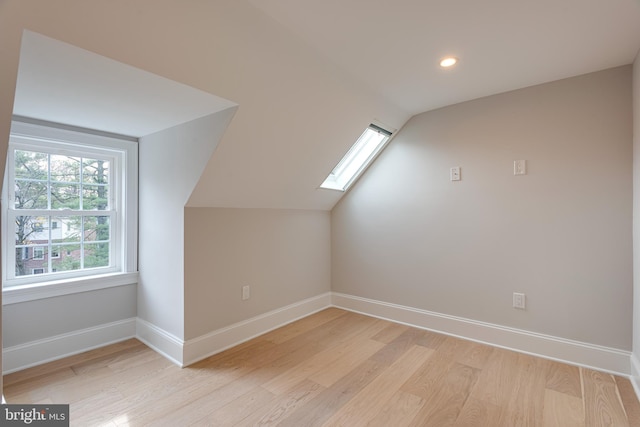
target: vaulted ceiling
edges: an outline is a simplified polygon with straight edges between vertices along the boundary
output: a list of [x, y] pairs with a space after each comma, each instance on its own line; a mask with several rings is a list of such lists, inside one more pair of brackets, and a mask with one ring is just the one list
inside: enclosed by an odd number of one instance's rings
[[22, 36], [19, 69], [13, 111], [15, 115], [65, 124], [139, 138], [234, 106], [232, 102], [176, 82], [26, 30]]
[[[415, 114], [458, 102], [631, 63], [640, 48], [640, 1], [636, 0], [401, 0], [249, 0], [255, 5], [306, 42], [315, 51], [405, 110]], [[444, 71], [438, 66], [439, 58], [452, 54], [461, 60], [454, 70]]]
[[[640, 48], [640, 0], [399, 0], [395, 1], [371, 0], [113, 0], [102, 2], [79, 0], [0, 0], [0, 51], [4, 57], [0, 75], [0, 114], [11, 110], [18, 66], [21, 37], [26, 29], [190, 87], [184, 97], [148, 87], [158, 94], [158, 114], [145, 114], [158, 125], [180, 122], [181, 102], [193, 95], [205, 110], [211, 107], [205, 93], [240, 107], [189, 200], [191, 206], [332, 209], [342, 193], [316, 188], [367, 125], [374, 120], [397, 130], [415, 113], [475, 98], [630, 63]], [[55, 95], [31, 104], [15, 99], [20, 114], [64, 121], [37, 113], [49, 107], [70, 124], [82, 116], [105, 122], [115, 107], [92, 96], [75, 103], [65, 101], [88, 93], [82, 74], [68, 73], [56, 81]], [[143, 104], [156, 98], [150, 95], [128, 96], [145, 92], [115, 70], [103, 81], [102, 93], [117, 93], [122, 101]], [[440, 70], [438, 60], [449, 53], [461, 59], [456, 69]], [[22, 58], [43, 75], [48, 71], [34, 57]], [[131, 103], [130, 118], [146, 116]], [[0, 133], [8, 133], [7, 117], [0, 119]], [[97, 73], [96, 69], [83, 69], [84, 73]], [[160, 116], [173, 110], [175, 117]]]

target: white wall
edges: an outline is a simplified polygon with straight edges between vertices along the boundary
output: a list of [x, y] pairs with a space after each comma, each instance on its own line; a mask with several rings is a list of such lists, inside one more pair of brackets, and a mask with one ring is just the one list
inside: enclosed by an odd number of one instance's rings
[[[322, 211], [259, 209], [187, 208], [185, 222], [185, 339], [192, 339], [233, 324], [330, 291], [330, 213]], [[241, 301], [241, 287], [249, 284], [251, 291], [251, 299]]]
[[[14, 31], [3, 35], [2, 42], [0, 42], [0, 55], [3, 59], [3, 64], [0, 68], [0, 172], [0, 176], [4, 176], [7, 151], [11, 122], [13, 107], [13, 101], [18, 68], [20, 47], [20, 33]], [[6, 17], [3, 14], [2, 4], [0, 2], [0, 27], [4, 26]], [[0, 376], [0, 393], [3, 385], [1, 374]], [[2, 352], [0, 352], [0, 366], [2, 366]], [[2, 297], [0, 294], [0, 311], [2, 306]], [[0, 329], [0, 342], [2, 342], [1, 330], [4, 326]], [[0, 257], [4, 255], [0, 248]], [[0, 266], [0, 277], [2, 272]]]
[[[183, 243], [181, 230], [185, 196], [189, 206], [318, 209], [331, 209], [340, 193], [318, 190], [318, 186], [365, 127], [375, 119], [399, 129], [409, 115], [333, 65], [322, 60], [300, 40], [246, 1], [186, 2], [171, 0], [115, 0], [107, 2], [87, 2], [83, 0], [58, 0], [52, 3], [33, 0], [0, 0], [0, 52], [2, 56], [0, 88], [0, 135], [8, 135], [19, 56], [21, 33], [26, 29], [239, 103], [240, 108], [217, 151], [206, 166], [194, 192], [184, 189], [181, 172], [163, 177], [156, 160], [175, 165], [174, 159], [182, 162], [186, 147], [169, 132], [143, 139], [140, 149], [141, 172], [140, 197], [140, 283], [138, 297], [138, 316], [180, 340], [184, 333], [183, 276], [182, 255], [178, 249]], [[155, 181], [144, 177], [154, 172], [181, 193], [154, 191]], [[6, 153], [6, 140], [0, 138], [0, 161]], [[308, 295], [317, 292], [314, 284], [300, 294]], [[156, 139], [163, 140], [158, 147], [148, 143]], [[198, 160], [209, 157], [194, 154]], [[158, 235], [158, 229], [163, 230], [164, 238]], [[178, 243], [166, 244], [176, 238]]]
[[633, 266], [634, 274], [633, 311], [633, 341], [632, 372], [638, 393], [640, 396], [640, 52], [639, 52], [633, 65], [633, 166]]
[[[338, 292], [624, 350], [631, 350], [632, 300], [632, 157], [631, 66], [625, 66], [463, 103], [418, 115], [408, 122], [365, 175], [332, 211], [332, 287]], [[513, 291], [527, 293], [527, 311], [511, 308]], [[527, 159], [528, 175], [513, 176], [513, 160]], [[462, 182], [449, 182], [449, 167], [462, 167]]]
[[184, 207], [205, 166], [236, 111], [235, 107], [141, 138], [139, 144], [139, 253], [138, 317], [180, 339], [184, 338]]
[[81, 330], [99, 326], [113, 322], [128, 320], [136, 317], [136, 284], [79, 293], [12, 304], [3, 306], [2, 313], [4, 327], [2, 333], [3, 347], [11, 347]]
[[[626, 133], [626, 110], [613, 114], [614, 108], [599, 109], [615, 91], [597, 89], [617, 85], [602, 77], [585, 91], [562, 82], [456, 106], [414, 118], [411, 132], [402, 132], [373, 169], [334, 212], [334, 289], [519, 326], [582, 338], [585, 329], [572, 330], [569, 314], [582, 319], [596, 300], [609, 311], [602, 322], [592, 322], [595, 340], [630, 347], [630, 290], [620, 283], [630, 280], [630, 256], [621, 248], [626, 220], [615, 218], [614, 210], [630, 217], [630, 207], [621, 202], [616, 191], [631, 196], [624, 184], [631, 168], [618, 166], [631, 156], [617, 132]], [[336, 193], [316, 190], [317, 186], [372, 118], [400, 128], [408, 115], [314, 55], [309, 48], [244, 1], [188, 3], [162, 0], [114, 0], [109, 2], [12, 0], [0, 2], [0, 137], [8, 135], [21, 35], [26, 28], [240, 103], [240, 109], [193, 194], [181, 172], [193, 172], [177, 129], [152, 136], [141, 143], [140, 280], [137, 315], [178, 338], [193, 337], [234, 321], [325, 289], [324, 279], [294, 286], [294, 279], [315, 271], [326, 275], [323, 260], [295, 274], [256, 287], [269, 297], [261, 306], [236, 302], [240, 273], [227, 270], [213, 286], [205, 281], [206, 272], [183, 273], [182, 253], [184, 205], [219, 207], [274, 207], [278, 218], [286, 215], [282, 208], [329, 209], [337, 199]], [[290, 254], [296, 238], [287, 243], [260, 243], [258, 231], [269, 225], [260, 212], [238, 212], [240, 219], [228, 218], [216, 210], [205, 209], [201, 217], [193, 211], [198, 225], [220, 220], [209, 233], [230, 233], [219, 227], [231, 226], [236, 236], [264, 248], [280, 248], [282, 256]], [[580, 201], [589, 199], [590, 186], [609, 203], [593, 206], [576, 217], [562, 189], [577, 188]], [[431, 178], [447, 177], [449, 166], [463, 165], [463, 180], [457, 188], [446, 182], [424, 186], [425, 164], [438, 167]], [[595, 237], [616, 247], [603, 257], [620, 266], [598, 269], [592, 262], [597, 249], [581, 249]], [[511, 160], [524, 157], [530, 160], [529, 183], [508, 181]], [[511, 250], [524, 221], [539, 202], [546, 207], [522, 238], [530, 245]], [[513, 286], [528, 293], [531, 310], [525, 313], [508, 310]], [[200, 304], [216, 298], [215, 290], [237, 311], [221, 308], [225, 318], [207, 312]], [[612, 220], [612, 235], [585, 236], [590, 224]], [[434, 271], [414, 266], [426, 253], [444, 261]], [[477, 276], [457, 270], [450, 278], [442, 268], [468, 260]], [[313, 218], [300, 227], [311, 235], [324, 226]], [[563, 237], [576, 239], [549, 249], [541, 243], [545, 237], [557, 242]], [[243, 252], [237, 250], [228, 265], [245, 266]], [[260, 257], [254, 255], [246, 271], [261, 272]], [[605, 340], [599, 338], [627, 319], [627, 325]], [[460, 302], [459, 291], [480, 302], [477, 306]], [[255, 236], [247, 236], [238, 223], [257, 228]], [[549, 211], [549, 200], [563, 209], [558, 216]], [[200, 244], [185, 235], [185, 251]], [[590, 110], [610, 119], [609, 124], [595, 120]], [[0, 161], [6, 152], [6, 138], [0, 138]], [[599, 137], [605, 128], [609, 147], [605, 150]], [[408, 279], [402, 283], [385, 280], [398, 274]], [[374, 260], [378, 275], [369, 273], [368, 260]], [[575, 173], [567, 180], [564, 169], [567, 162]], [[575, 290], [580, 294], [575, 305], [567, 303]], [[617, 84], [626, 86], [630, 77], [621, 74]], [[203, 317], [196, 321], [189, 316], [191, 307]], [[444, 230], [423, 227], [427, 224], [445, 224]], [[426, 247], [429, 242], [414, 241], [425, 236], [438, 244]], [[581, 179], [596, 170], [600, 179]], [[450, 130], [433, 118], [457, 125]], [[553, 267], [548, 271], [538, 267], [543, 260]], [[573, 132], [584, 127], [579, 144]], [[545, 321], [540, 311], [557, 313]], [[571, 275], [584, 265], [583, 278]], [[558, 227], [559, 237], [543, 226]], [[467, 247], [479, 237], [485, 244]], [[424, 252], [406, 251], [406, 243]], [[544, 155], [559, 148], [558, 158]], [[398, 188], [411, 188], [421, 194], [411, 194]], [[180, 173], [165, 173], [180, 164]], [[569, 248], [569, 259], [565, 259], [561, 248]], [[601, 161], [612, 170], [600, 171]], [[444, 201], [440, 210], [431, 201]], [[496, 241], [507, 246], [493, 250]], [[551, 175], [542, 182], [531, 179]]]

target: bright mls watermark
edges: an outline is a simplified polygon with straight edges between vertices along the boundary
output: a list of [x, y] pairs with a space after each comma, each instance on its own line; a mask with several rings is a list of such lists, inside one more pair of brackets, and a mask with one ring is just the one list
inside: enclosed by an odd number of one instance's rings
[[5, 426], [28, 426], [67, 427], [70, 425], [69, 420], [69, 405], [65, 404], [39, 405], [5, 404], [1, 404], [0, 425]]

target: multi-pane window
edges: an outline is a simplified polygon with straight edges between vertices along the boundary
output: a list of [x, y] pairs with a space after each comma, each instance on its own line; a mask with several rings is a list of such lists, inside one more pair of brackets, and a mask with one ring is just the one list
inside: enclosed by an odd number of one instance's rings
[[[5, 239], [5, 266], [4, 287], [61, 279], [122, 271], [127, 271], [123, 243], [126, 239], [124, 193], [126, 150], [105, 146], [12, 134], [8, 153], [4, 221], [9, 239]], [[86, 139], [100, 139], [90, 134]]]
[[[110, 180], [112, 158], [108, 156], [59, 154], [45, 151], [41, 148], [27, 149], [14, 148], [12, 152], [13, 162], [13, 207], [10, 222], [15, 223], [15, 277], [33, 274], [79, 270], [110, 266], [111, 225], [115, 218], [115, 210], [110, 201]], [[22, 255], [25, 251], [34, 255], [25, 259]], [[61, 252], [71, 254], [60, 257]]]

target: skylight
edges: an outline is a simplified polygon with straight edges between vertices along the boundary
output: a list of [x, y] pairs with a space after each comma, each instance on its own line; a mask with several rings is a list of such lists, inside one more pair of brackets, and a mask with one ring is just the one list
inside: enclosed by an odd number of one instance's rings
[[366, 168], [387, 143], [392, 133], [372, 123], [358, 139], [356, 142], [320, 186], [321, 188], [345, 191], [358, 177]]

